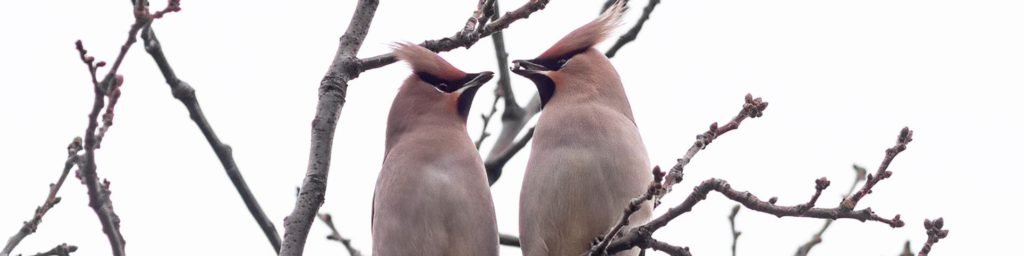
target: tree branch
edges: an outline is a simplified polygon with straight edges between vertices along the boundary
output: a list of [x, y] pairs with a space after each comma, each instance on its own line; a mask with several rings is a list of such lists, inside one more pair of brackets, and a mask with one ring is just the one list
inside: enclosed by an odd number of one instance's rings
[[905, 242], [903, 251], [901, 252], [900, 256], [914, 256], [912, 251], [911, 250], [910, 246], [910, 242], [909, 240]]
[[[830, 219], [827, 219], [824, 225], [820, 230], [820, 231], [813, 236], [812, 239], [800, 247], [799, 247], [794, 256], [807, 256], [812, 248], [821, 242], [823, 240], [821, 238], [823, 234], [834, 220]], [[844, 194], [843, 197], [849, 196], [856, 188], [857, 184], [864, 180], [866, 173], [866, 169], [857, 165], [853, 165], [853, 169], [855, 170], [856, 174], [855, 181], [851, 185], [849, 191]]]
[[[651, 235], [660, 228], [666, 225], [675, 218], [689, 211], [699, 202], [705, 199], [710, 191], [716, 191], [752, 210], [771, 214], [781, 218], [786, 216], [831, 219], [855, 219], [862, 222], [873, 221], [885, 223], [894, 228], [905, 226], [898, 213], [893, 219], [886, 219], [877, 215], [869, 208], [855, 211], [844, 206], [845, 202], [834, 208], [817, 208], [813, 207], [823, 190], [829, 186], [830, 182], [824, 177], [816, 180], [815, 193], [811, 200], [806, 203], [794, 206], [780, 206], [776, 205], [778, 198], [774, 197], [766, 201], [762, 201], [749, 192], [735, 190], [724, 180], [713, 178], [705, 181], [695, 187], [693, 192], [679, 205], [670, 209], [664, 214], [643, 225], [635, 227], [608, 245], [608, 253], [614, 253], [635, 247], [648, 248]], [[905, 127], [898, 138], [896, 146], [887, 150], [887, 156], [880, 168], [879, 172], [884, 173], [884, 177], [891, 176], [891, 172], [885, 170], [897, 153], [905, 149], [907, 144], [912, 140], [912, 131]], [[941, 223], [937, 224], [935, 231], [931, 222], [925, 221], [931, 239], [933, 233], [944, 238], [947, 231], [941, 231]], [[717, 130], [716, 125], [712, 125], [711, 133]], [[748, 96], [748, 104], [755, 102]], [[760, 108], [748, 108], [755, 111]], [[873, 180], [869, 174], [868, 181]], [[930, 248], [930, 243], [925, 246]], [[667, 190], [659, 190], [663, 193]]]
[[375, 0], [359, 0], [349, 26], [340, 40], [339, 47], [329, 70], [322, 80], [319, 89], [319, 95], [315, 117], [312, 123], [310, 154], [308, 166], [295, 207], [291, 213], [285, 220], [285, 232], [279, 256], [297, 256], [302, 255], [313, 219], [322, 204], [323, 204], [330, 165], [334, 135], [347, 92], [348, 82], [358, 76], [358, 62], [356, 55], [367, 34], [379, 2]]
[[652, 170], [653, 180], [646, 191], [640, 196], [631, 200], [624, 211], [623, 215], [619, 220], [605, 235], [601, 237], [601, 240], [588, 251], [590, 256], [608, 255], [607, 247], [614, 237], [619, 234], [621, 229], [626, 225], [628, 225], [629, 217], [634, 213], [639, 210], [642, 204], [647, 201], [652, 199], [660, 190], [661, 186], [661, 182], [665, 174], [657, 164]]
[[731, 248], [733, 256], [737, 256], [736, 251], [738, 237], [741, 235], [741, 232], [736, 231], [735, 224], [735, 218], [741, 208], [740, 205], [737, 205], [732, 208], [731, 213], [728, 218], [730, 223], [733, 241]]
[[[532, 13], [544, 9], [549, 0], [536, 0], [534, 1], [529, 1], [521, 7], [511, 12], [507, 12], [506, 14], [483, 27], [483, 29], [472, 31], [472, 27], [469, 23], [475, 21], [477, 16], [471, 17], [465, 28], [457, 33], [453, 36], [435, 40], [427, 40], [419, 45], [436, 52], [450, 51], [454, 49], [463, 47], [468, 48], [475, 44], [480, 39], [489, 36], [508, 27], [512, 23], [518, 20], [528, 18]], [[396, 62], [398, 60], [393, 53], [388, 53], [360, 60], [358, 64], [358, 71], [359, 73], [385, 66]]]
[[[626, 33], [621, 36], [605, 54], [609, 58], [614, 57], [619, 50], [628, 43], [633, 41], [636, 39], [644, 24], [650, 17], [650, 15], [658, 4], [660, 3], [660, 0], [650, 0], [647, 6], [643, 10], [643, 12], [637, 23]], [[606, 5], [605, 9], [606, 7], [610, 5]]]
[[232, 183], [238, 192], [250, 213], [259, 225], [270, 242], [275, 252], [280, 251], [281, 240], [274, 225], [266, 215], [245, 181], [233, 157], [231, 147], [219, 140], [211, 125], [207, 120], [201, 108], [193, 87], [177, 77], [162, 50], [162, 46], [151, 26], [145, 26], [142, 31], [140, 36], [143, 40], [143, 46], [156, 63], [170, 88], [173, 96], [181, 102], [187, 109], [190, 117], [196, 124], [217, 156]]
[[763, 101], [760, 97], [754, 98], [748, 93], [745, 97], [745, 102], [741, 111], [730, 122], [719, 128], [717, 122], [711, 124], [708, 131], [697, 135], [695, 142], [682, 158], [679, 158], [676, 165], [672, 167], [667, 176], [663, 186], [663, 191], [655, 199], [655, 207], [660, 206], [660, 199], [671, 190], [674, 185], [682, 181], [684, 168], [699, 151], [706, 148], [711, 142], [720, 136], [732, 130], [738, 129], [741, 122], [748, 117], [753, 118], [762, 116], [769, 102]]
[[[77, 157], [79, 169], [76, 175], [87, 187], [90, 200], [89, 204], [96, 214], [110, 243], [114, 256], [120, 256], [125, 255], [124, 247], [125, 241], [119, 230], [120, 220], [114, 211], [110, 197], [110, 182], [106, 180], [100, 183], [96, 169], [95, 152], [106, 132], [112, 124], [113, 116], [113, 109], [120, 95], [119, 87], [123, 84], [123, 77], [116, 73], [131, 46], [136, 40], [136, 36], [142, 27], [161, 17], [166, 13], [180, 11], [179, 0], [169, 0], [166, 9], [151, 14], [147, 7], [147, 1], [137, 0], [133, 9], [135, 20], [129, 31], [127, 40], [123, 45], [114, 63], [102, 81], [97, 81], [96, 72], [99, 67], [103, 67], [106, 63], [102, 61], [93, 65], [95, 58], [86, 55], [87, 51], [80, 40], [75, 43], [83, 62], [87, 65], [92, 79], [95, 97], [93, 107], [89, 115], [89, 122], [85, 133], [84, 146], [85, 153], [81, 156]], [[105, 105], [105, 98], [109, 101], [106, 105], [106, 111], [103, 116], [103, 126], [99, 127], [98, 118]], [[99, 133], [95, 132], [99, 128]]]
[[[950, 230], [943, 230], [944, 221], [941, 217], [933, 221], [926, 219], [924, 221], [924, 225], [928, 238], [926, 242], [918, 254], [918, 256], [926, 256], [931, 252], [931, 247], [941, 239], [946, 238]], [[909, 247], [909, 240], [908, 245]]]
[[79, 247], [72, 245], [68, 245], [64, 243], [48, 251], [35, 254], [35, 256], [69, 256], [71, 252], [76, 252]]
[[657, 251], [661, 251], [673, 256], [691, 256], [690, 252], [688, 247], [679, 247], [651, 238], [650, 244], [650, 248]]
[[873, 186], [883, 179], [890, 177], [893, 173], [890, 171], [886, 171], [889, 165], [896, 155], [905, 150], [908, 143], [912, 141], [913, 132], [908, 127], [904, 127], [900, 133], [897, 144], [893, 147], [886, 150], [886, 155], [882, 163], [874, 175], [870, 174], [867, 175], [867, 179], [863, 187], [856, 193], [846, 197], [841, 204], [841, 208], [849, 210], [854, 208], [861, 198], [870, 193]]
[[337, 230], [333, 222], [330, 214], [322, 213], [324, 214], [318, 214], [318, 218], [326, 224], [328, 225], [332, 232], [331, 234], [327, 236], [327, 239], [337, 241], [344, 245], [348, 252], [352, 256], [361, 256], [361, 253], [351, 245], [351, 240], [343, 237], [340, 234]]
[[31, 220], [25, 222], [22, 228], [13, 236], [9, 239], [7, 244], [0, 253], [0, 256], [8, 256], [19, 243], [30, 234], [35, 233], [45, 214], [55, 205], [61, 201], [61, 198], [56, 196], [58, 191], [62, 186], [71, 169], [76, 164], [78, 152], [82, 150], [82, 137], [77, 137], [68, 145], [67, 150], [68, 156], [62, 173], [56, 184], [51, 183], [48, 195], [42, 206], [38, 206]]

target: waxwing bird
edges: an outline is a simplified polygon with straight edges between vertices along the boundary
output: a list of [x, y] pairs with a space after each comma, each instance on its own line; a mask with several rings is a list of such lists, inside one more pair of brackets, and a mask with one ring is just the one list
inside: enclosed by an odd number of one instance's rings
[[[593, 46], [607, 38], [614, 28], [618, 26], [624, 10], [623, 3], [619, 0], [593, 21], [571, 32], [535, 59], [513, 61], [513, 72], [530, 79], [535, 83], [540, 95], [543, 110], [537, 123], [521, 192], [519, 218], [521, 245], [525, 256], [554, 255], [579, 255], [587, 251], [596, 238], [607, 233], [621, 216], [629, 201], [643, 193], [652, 180], [649, 159], [619, 77], [609, 60]], [[649, 220], [654, 205], [648, 201], [629, 220], [629, 227], [644, 224]], [[638, 248], [615, 255], [639, 255]]]
[[414, 255], [498, 255], [498, 235], [494, 209], [484, 165], [466, 130], [466, 121], [473, 98], [479, 87], [493, 77], [493, 72], [466, 73], [456, 68], [428, 49], [412, 44], [397, 44], [393, 52], [400, 59], [410, 64], [414, 73], [404, 81], [395, 98], [387, 120], [384, 162], [376, 183], [372, 212], [372, 250], [374, 256]]

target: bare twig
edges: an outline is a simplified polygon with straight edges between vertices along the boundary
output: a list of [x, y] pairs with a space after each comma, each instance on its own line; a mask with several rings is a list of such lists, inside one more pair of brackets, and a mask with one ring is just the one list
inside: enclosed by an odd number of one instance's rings
[[[534, 1], [529, 1], [521, 7], [513, 11], [505, 13], [502, 17], [497, 19], [478, 30], [473, 29], [476, 24], [477, 15], [472, 16], [466, 27], [455, 35], [437, 40], [427, 40], [419, 45], [436, 52], [449, 51], [454, 49], [463, 47], [468, 48], [475, 44], [479, 39], [489, 36], [508, 27], [512, 23], [518, 20], [528, 18], [532, 13], [544, 9], [549, 0], [536, 0]], [[388, 53], [360, 60], [357, 67], [359, 73], [369, 70], [379, 68], [396, 62], [397, 59], [393, 53]], [[473, 14], [481, 13], [478, 11]]]
[[605, 54], [609, 58], [614, 57], [619, 50], [628, 43], [634, 41], [637, 37], [642, 28], [645, 23], [650, 17], [650, 15], [658, 4], [660, 3], [660, 0], [649, 0], [648, 5], [644, 8], [641, 16], [637, 22], [629, 31], [621, 36]]
[[519, 238], [515, 236], [504, 234], [499, 234], [499, 244], [508, 246], [519, 247], [521, 246]]
[[487, 130], [487, 128], [492, 118], [497, 111], [497, 104], [500, 99], [501, 98], [496, 96], [493, 103], [492, 102], [492, 107], [491, 111], [487, 114], [481, 114], [481, 116], [483, 123], [481, 130], [481, 134], [479, 138], [474, 143], [477, 150], [479, 149], [485, 139], [491, 135]]
[[35, 254], [33, 256], [69, 256], [71, 252], [76, 252], [78, 249], [78, 247], [73, 245], [68, 245], [64, 243], [48, 251]]
[[903, 251], [901, 252], [900, 256], [913, 256], [913, 251], [912, 253], [911, 248], [910, 241], [909, 240], [905, 242]]
[[[813, 207], [820, 194], [831, 183], [825, 178], [816, 179], [815, 194], [807, 203], [794, 206], [777, 206], [778, 197], [774, 197], [767, 201], [760, 200], [750, 192], [734, 190], [726, 181], [720, 179], [712, 178], [695, 187], [693, 192], [679, 205], [670, 209], [664, 214], [643, 225], [632, 228], [625, 234], [608, 245], [608, 253], [614, 253], [635, 247], [648, 248], [650, 239], [653, 232], [666, 225], [675, 218], [691, 210], [699, 202], [705, 199], [710, 191], [716, 191], [752, 210], [771, 214], [781, 218], [786, 216], [828, 219], [855, 219], [862, 222], [873, 221], [885, 223], [894, 228], [905, 226], [898, 213], [893, 219], [888, 219], [878, 216], [869, 208], [854, 211], [842, 205], [834, 208], [817, 208]], [[879, 172], [884, 172], [885, 177], [891, 176], [891, 172], [885, 170], [898, 152], [904, 150], [906, 146], [912, 139], [912, 131], [905, 127], [898, 138], [896, 146], [887, 150], [887, 157], [883, 162]], [[944, 237], [947, 231], [940, 231], [941, 223], [935, 231], [931, 222], [926, 221], [925, 225], [929, 232], [930, 238], [933, 233]], [[712, 125], [711, 133], [715, 131], [715, 125]], [[748, 95], [748, 102], [753, 102]], [[869, 174], [868, 181], [873, 180]], [[930, 248], [930, 244], [925, 246]]]
[[[116, 73], [131, 46], [136, 40], [136, 36], [142, 27], [161, 17], [166, 13], [180, 11], [179, 0], [169, 0], [168, 5], [165, 9], [151, 14], [147, 7], [147, 1], [137, 0], [133, 9], [135, 20], [130, 29], [128, 38], [112, 66], [102, 81], [97, 81], [96, 72], [99, 67], [105, 66], [105, 62], [93, 64], [94, 58], [86, 55], [87, 51], [85, 50], [81, 41], [76, 42], [77, 49], [83, 62], [87, 65], [92, 79], [95, 97], [93, 107], [90, 113], [84, 141], [84, 154], [78, 158], [78, 164], [80, 168], [76, 175], [87, 187], [90, 200], [89, 205], [96, 213], [107, 236], [115, 256], [125, 255], [124, 249], [125, 241], [119, 230], [120, 220], [114, 211], [110, 197], [110, 182], [105, 180], [101, 183], [96, 172], [95, 151], [106, 132], [112, 124], [113, 116], [113, 107], [120, 95], [119, 87], [123, 84], [123, 77]], [[103, 119], [103, 124], [98, 135], [96, 131], [99, 125], [98, 118], [105, 105], [105, 98], [109, 100]]]
[[661, 251], [673, 256], [689, 256], [693, 255], [689, 252], [689, 247], [680, 247], [673, 245], [651, 238], [650, 244], [650, 248], [657, 251]]
[[[821, 242], [823, 240], [821, 238], [823, 234], [828, 228], [834, 220], [830, 219], [827, 219], [823, 227], [812, 238], [812, 239], [800, 247], [799, 247], [794, 256], [807, 256], [812, 248]], [[864, 180], [866, 175], [866, 169], [857, 165], [853, 165], [853, 169], [855, 170], [856, 174], [855, 181], [851, 185], [849, 191], [844, 194], [843, 197], [849, 196], [856, 188], [857, 184]]]
[[736, 251], [738, 237], [742, 234], [740, 233], [742, 232], [736, 231], [735, 224], [735, 218], [741, 208], [741, 205], [737, 205], [732, 208], [731, 213], [728, 218], [730, 223], [733, 241], [731, 248], [733, 256], [737, 256]]
[[856, 204], [866, 195], [870, 193], [872, 188], [881, 180], [890, 177], [893, 173], [890, 171], [886, 171], [889, 165], [896, 155], [905, 150], [908, 143], [912, 141], [913, 132], [908, 127], [904, 127], [901, 131], [896, 145], [886, 150], [886, 155], [882, 163], [874, 175], [870, 174], [867, 175], [867, 179], [863, 187], [855, 193], [850, 195], [843, 200], [841, 204], [841, 208], [849, 210], [855, 208]]
[[926, 219], [924, 221], [924, 225], [928, 238], [926, 242], [918, 254], [918, 256], [926, 256], [930, 253], [932, 246], [940, 240], [947, 237], [949, 230], [943, 230], [944, 221], [941, 217], [933, 221]]
[[489, 174], [493, 173], [496, 175], [488, 175], [489, 183], [493, 185], [494, 183], [500, 175], [505, 164], [528, 143], [533, 138], [535, 127], [528, 130], [524, 136], [510, 146], [506, 151], [499, 155], [484, 162], [485, 169]]
[[[288, 256], [301, 255], [314, 217], [324, 201], [332, 151], [334, 134], [340, 113], [344, 105], [347, 92], [348, 82], [358, 77], [362, 72], [388, 65], [397, 61], [394, 55], [390, 53], [364, 59], [357, 58], [358, 52], [367, 34], [378, 4], [378, 0], [360, 0], [347, 30], [340, 40], [340, 45], [330, 69], [321, 81], [319, 98], [315, 118], [312, 125], [310, 154], [307, 172], [302, 184], [298, 200], [292, 212], [285, 220], [285, 232], [279, 256]], [[476, 28], [486, 11], [484, 7], [487, 0], [481, 0], [478, 8], [468, 20], [465, 26], [454, 36], [438, 40], [426, 41], [420, 45], [436, 52], [471, 46], [479, 39], [490, 35], [507, 27], [514, 21], [525, 18], [534, 12], [544, 8], [548, 0], [530, 1], [522, 7], [488, 24], [479, 30]]]
[[679, 158], [676, 165], [671, 168], [664, 182], [663, 191], [655, 199], [655, 208], [660, 204], [660, 199], [671, 190], [674, 185], [682, 181], [684, 168], [699, 151], [705, 148], [714, 140], [718, 137], [732, 130], [737, 129], [742, 121], [748, 117], [753, 118], [762, 116], [769, 102], [763, 101], [760, 97], [754, 99], [749, 92], [745, 97], [745, 102], [741, 111], [730, 122], [720, 128], [717, 122], [711, 124], [708, 131], [697, 135], [694, 143], [682, 158]]
[[38, 206], [31, 220], [25, 222], [21, 229], [13, 236], [9, 239], [7, 244], [0, 253], [0, 256], [8, 256], [19, 243], [27, 236], [35, 232], [42, 221], [42, 217], [55, 205], [61, 201], [61, 198], [56, 196], [63, 184], [71, 169], [77, 161], [77, 153], [81, 151], [83, 146], [81, 137], [77, 137], [68, 145], [67, 150], [68, 156], [62, 173], [56, 184], [51, 183], [48, 195], [42, 206]]
[[629, 219], [632, 214], [639, 210], [642, 204], [647, 201], [652, 199], [660, 190], [661, 186], [661, 182], [664, 177], [665, 173], [661, 171], [660, 166], [655, 166], [652, 171], [652, 174], [654, 178], [645, 192], [640, 196], [631, 200], [624, 211], [623, 215], [619, 220], [602, 238], [602, 239], [589, 250], [589, 255], [594, 256], [603, 255], [607, 255], [606, 249], [608, 245], [616, 235], [618, 235], [623, 227], [628, 224]]
[[322, 213], [323, 214], [318, 214], [318, 218], [326, 224], [331, 229], [332, 233], [326, 237], [327, 239], [337, 241], [344, 245], [348, 252], [352, 256], [361, 256], [361, 253], [351, 245], [351, 240], [347, 238], [342, 237], [336, 228], [333, 222], [330, 214]]
[[233, 157], [231, 147], [221, 141], [206, 118], [201, 108], [193, 87], [177, 77], [162, 50], [162, 46], [151, 26], [145, 26], [140, 35], [143, 40], [143, 46], [156, 63], [170, 88], [173, 96], [181, 102], [187, 109], [190, 117], [196, 124], [217, 156], [232, 183], [238, 192], [249, 211], [261, 228], [270, 242], [275, 252], [280, 251], [281, 239], [274, 225], [263, 211], [244, 179]]

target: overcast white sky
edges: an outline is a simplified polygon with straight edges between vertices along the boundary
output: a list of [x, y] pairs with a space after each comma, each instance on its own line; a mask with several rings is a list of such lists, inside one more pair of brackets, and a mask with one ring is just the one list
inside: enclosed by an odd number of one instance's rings
[[[762, 198], [778, 196], [782, 205], [803, 204], [813, 193], [814, 179], [824, 176], [833, 181], [817, 204], [825, 208], [837, 205], [853, 179], [852, 163], [875, 169], [903, 126], [914, 129], [915, 140], [892, 164], [893, 177], [883, 181], [859, 204], [889, 218], [901, 213], [908, 226], [892, 230], [886, 224], [839, 220], [828, 231], [813, 255], [897, 255], [908, 238], [916, 252], [926, 238], [922, 219], [945, 217], [950, 236], [935, 246], [932, 255], [1001, 254], [1019, 243], [1020, 183], [1024, 176], [1020, 95], [1024, 78], [1024, 1], [878, 1], [715, 1], [662, 1], [639, 37], [612, 60], [621, 75], [653, 164], [670, 166], [711, 122], [725, 122], [738, 111], [748, 91], [772, 103], [763, 118], [747, 120], [740, 129], [721, 137], [694, 159], [682, 184], [663, 201], [667, 205], [679, 204], [695, 184], [712, 177], [727, 179], [737, 190], [749, 190]], [[306, 171], [310, 132], [319, 81], [328, 67], [356, 1], [274, 2], [185, 0], [181, 11], [156, 22], [154, 27], [178, 76], [195, 87], [204, 111], [222, 140], [233, 147], [236, 161], [263, 208], [283, 235], [282, 220], [293, 208], [295, 191]], [[180, 103], [173, 98], [155, 64], [139, 45], [133, 46], [120, 72], [126, 77], [114, 124], [97, 155], [99, 175], [112, 181], [113, 200], [130, 253], [150, 255], [271, 255], [275, 254], [243, 204], [211, 149]], [[48, 186], [61, 175], [67, 142], [83, 133], [93, 95], [87, 72], [73, 45], [78, 38], [97, 59], [112, 62], [133, 19], [128, 1], [58, 1], [7, 1], [0, 10], [0, 78], [7, 83], [0, 104], [0, 238], [12, 236], [44, 200]], [[362, 74], [352, 85], [337, 129], [327, 199], [321, 210], [334, 215], [339, 229], [365, 253], [370, 253], [370, 212], [373, 189], [382, 158], [386, 115], [400, 82], [410, 73], [406, 65], [393, 65]], [[434, 39], [455, 34], [476, 6], [476, 0], [426, 1], [385, 1], [381, 3], [360, 57], [387, 53], [389, 42]], [[47, 214], [37, 233], [24, 240], [14, 253], [35, 253], [65, 242], [81, 247], [77, 255], [109, 255], [110, 247], [87, 201], [86, 189], [72, 175], [59, 194], [64, 200]], [[553, 0], [546, 9], [512, 25], [505, 33], [511, 59], [533, 58], [571, 30], [596, 17], [603, 1]], [[729, 255], [731, 241], [727, 215], [734, 203], [715, 193], [655, 235], [659, 239], [690, 248], [695, 255]], [[744, 210], [737, 217], [738, 255], [790, 255], [819, 229], [825, 220], [786, 218]], [[500, 231], [516, 235], [518, 198], [528, 147], [509, 163], [502, 178], [492, 187]], [[490, 38], [473, 47], [440, 54], [465, 71], [497, 70]], [[330, 230], [317, 220], [307, 243], [306, 255], [341, 255], [345, 251], [338, 243], [324, 239]], [[529, 81], [513, 75], [513, 87], [523, 104], [536, 90]], [[493, 81], [478, 93], [473, 113], [488, 111]], [[623, 33], [637, 18], [647, 1], [633, 0]], [[480, 132], [481, 120], [471, 117], [468, 128], [474, 139]], [[503, 11], [520, 6], [525, 0], [502, 0]], [[518, 249], [502, 247], [503, 255], [519, 255]]]

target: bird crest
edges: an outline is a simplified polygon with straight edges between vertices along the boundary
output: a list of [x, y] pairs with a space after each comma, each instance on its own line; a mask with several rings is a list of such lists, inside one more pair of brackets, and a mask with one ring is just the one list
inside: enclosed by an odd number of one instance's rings
[[392, 45], [393, 51], [397, 58], [408, 63], [414, 72], [421, 73], [426, 73], [435, 77], [446, 80], [455, 80], [465, 77], [466, 73], [456, 68], [432, 51], [421, 46], [406, 42], [400, 42]]
[[558, 41], [546, 51], [536, 58], [539, 59], [555, 59], [561, 56], [568, 55], [592, 47], [608, 38], [615, 29], [622, 24], [622, 18], [626, 10], [624, 0], [617, 0], [598, 17], [594, 20], [576, 29]]

